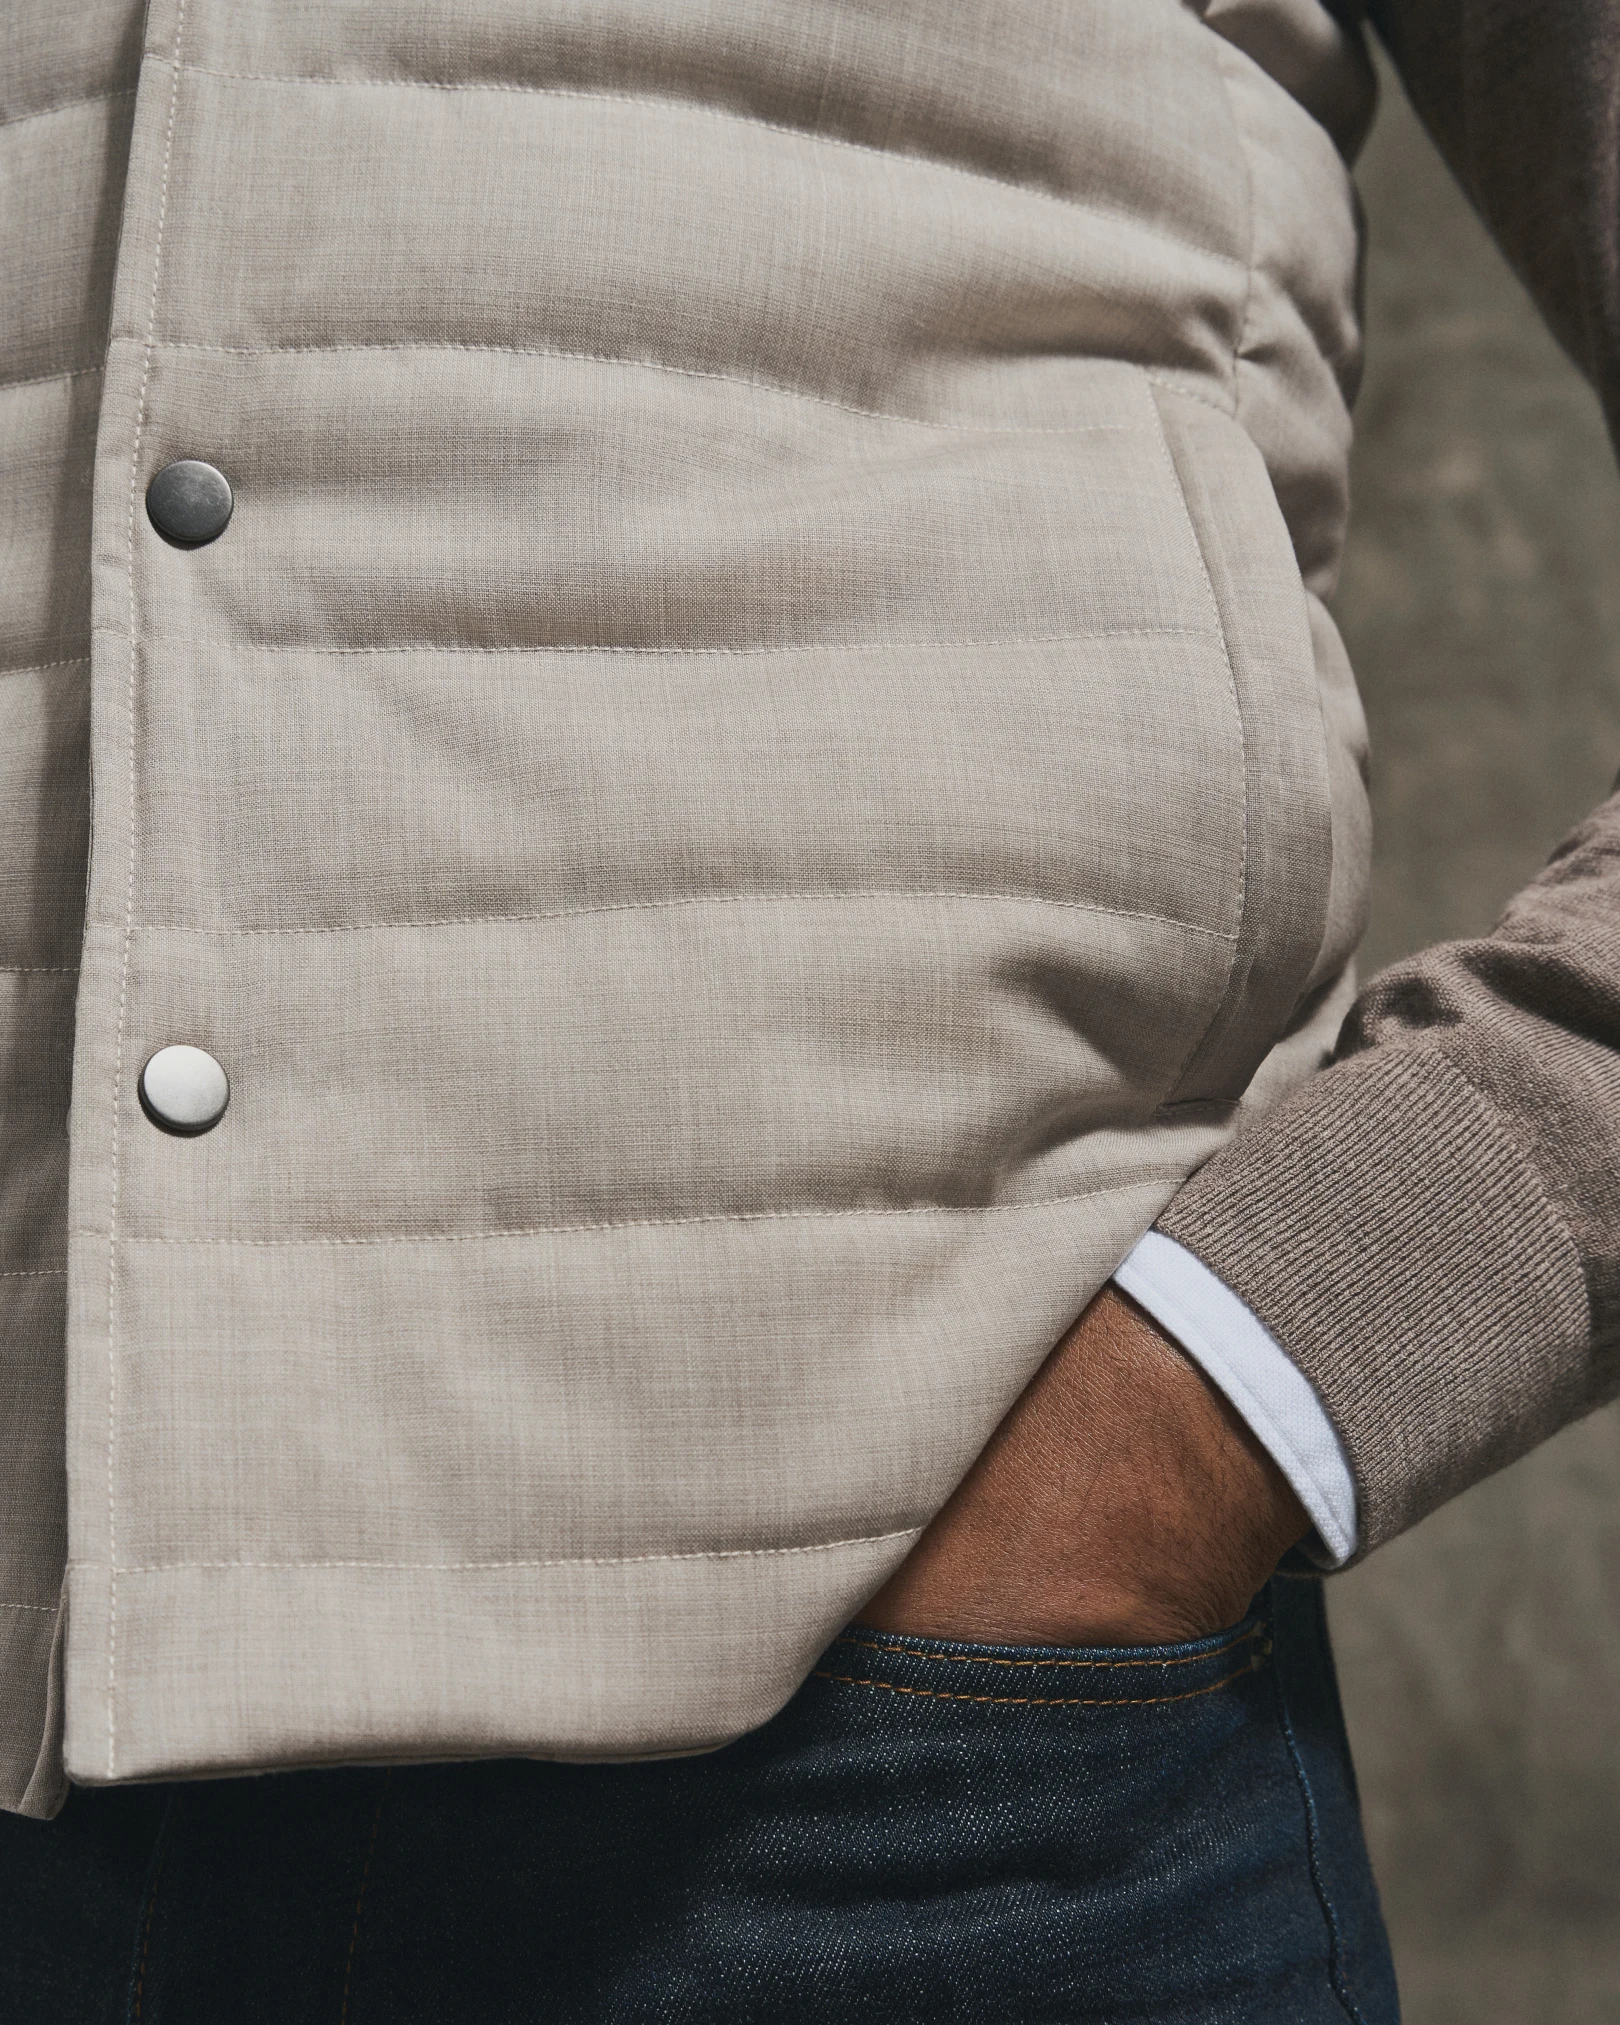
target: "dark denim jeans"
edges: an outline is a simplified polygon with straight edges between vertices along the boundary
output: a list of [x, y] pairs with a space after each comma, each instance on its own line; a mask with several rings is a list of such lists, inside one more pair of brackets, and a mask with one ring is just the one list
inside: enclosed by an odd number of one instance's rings
[[1100, 1652], [960, 1646], [850, 1630], [775, 1722], [719, 1754], [621, 1767], [513, 1762], [313, 1773], [74, 1794], [57, 1822], [0, 1821], [0, 2018], [21, 2025], [644, 2025], [792, 2025], [952, 2025], [954, 2021], [1269, 2025], [1397, 2019], [1393, 1977], [1363, 1845], [1317, 1583], [1281, 1577], [1233, 1632], [1188, 1646]]

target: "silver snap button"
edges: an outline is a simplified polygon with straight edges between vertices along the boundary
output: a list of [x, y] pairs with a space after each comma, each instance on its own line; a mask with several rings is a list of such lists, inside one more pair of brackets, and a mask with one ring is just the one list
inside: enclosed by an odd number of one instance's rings
[[164, 1047], [151, 1056], [141, 1071], [137, 1091], [145, 1115], [160, 1129], [179, 1136], [195, 1136], [207, 1132], [219, 1122], [229, 1103], [229, 1082], [223, 1067], [210, 1053], [191, 1045], [177, 1044]]
[[234, 500], [231, 486], [222, 471], [202, 460], [183, 459], [163, 467], [151, 480], [146, 493], [147, 512], [156, 531], [174, 545], [193, 549], [211, 543], [223, 533], [233, 512]]

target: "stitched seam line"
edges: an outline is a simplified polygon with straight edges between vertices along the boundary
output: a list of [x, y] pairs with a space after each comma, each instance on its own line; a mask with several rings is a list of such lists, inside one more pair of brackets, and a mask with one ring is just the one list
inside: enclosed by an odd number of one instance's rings
[[2, 964], [0, 968], [0, 975], [77, 975], [78, 966], [47, 966]]
[[0, 131], [6, 131], [32, 121], [88, 106], [113, 103], [134, 96], [136, 88], [129, 86], [83, 96], [11, 116], [0, 121]]
[[0, 1609], [37, 1614], [55, 1615], [59, 1605], [36, 1605], [29, 1603], [0, 1601]]
[[515, 925], [684, 908], [885, 900], [955, 900], [1046, 907], [1148, 923], [1181, 930], [1216, 941], [1234, 942], [1233, 933], [1147, 911], [1117, 908], [1101, 903], [1063, 900], [1044, 895], [929, 888], [856, 889], [831, 888], [683, 895], [633, 902], [611, 903], [526, 913], [412, 918], [318, 925], [258, 925], [210, 927], [161, 921], [135, 924], [136, 934], [178, 934], [220, 939], [268, 935], [329, 935], [388, 932], [404, 929]]
[[63, 1277], [67, 1268], [63, 1265], [47, 1268], [11, 1269], [0, 1269], [0, 1278], [23, 1277]]
[[[1184, 1170], [1180, 1168], [1139, 1175], [1131, 1181], [1025, 1201], [955, 1205], [864, 1206], [840, 1209], [764, 1210], [552, 1224], [463, 1232], [393, 1233], [345, 1237], [242, 1238], [238, 1237], [123, 1234], [115, 1242], [124, 1245], [210, 1245], [243, 1248], [341, 1248], [358, 1246], [477, 1242], [545, 1236], [694, 1226], [875, 1218], [979, 1216], [1041, 1210], [1158, 1185], [1162, 1180], [1181, 1180]], [[82, 1227], [74, 1235], [99, 1237], [106, 1234]]]
[[373, 1818], [357, 1895], [354, 1918], [346, 1961], [339, 2025], [348, 2025], [351, 1980], [361, 1923], [362, 1912], [377, 1842], [381, 1819], [392, 1776], [391, 1768], [383, 1773]]
[[1217, 1682], [1173, 1695], [1141, 1697], [1051, 1697], [972, 1695], [950, 1691], [925, 1689], [864, 1677], [848, 1676], [817, 1670], [813, 1677], [840, 1684], [883, 1690], [920, 1698], [988, 1705], [1042, 1707], [1133, 1707], [1159, 1705], [1193, 1699], [1213, 1693], [1258, 1670], [1259, 1660], [1255, 1659]]
[[1173, 485], [1196, 556], [1204, 593], [1215, 622], [1238, 736], [1239, 775], [1243, 790], [1237, 929], [1232, 938], [1226, 980], [1209, 1017], [1168, 1083], [1169, 1101], [1174, 1101], [1175, 1092], [1208, 1040], [1231, 999], [1237, 980], [1237, 956], [1241, 933], [1247, 921], [1249, 906], [1249, 865], [1251, 812], [1248, 767], [1247, 729], [1224, 619], [1215, 591], [1188, 494], [1170, 447], [1155, 398], [1147, 395], [1159, 424], [1158, 446]]
[[1354, 2025], [1367, 2025], [1344, 1977], [1342, 1934], [1320, 1865], [1320, 1832], [1315, 1803], [1293, 1731], [1281, 1674], [1273, 1676], [1274, 1706], [1301, 1799], [1305, 1822], [1309, 1872], [1327, 1932], [1329, 1951], [1329, 1980], [1336, 1999]]
[[1050, 635], [899, 639], [859, 641], [796, 641], [758, 645], [694, 644], [640, 645], [576, 642], [499, 645], [475, 645], [438, 641], [410, 641], [379, 645], [350, 646], [319, 642], [279, 643], [187, 636], [191, 646], [233, 653], [304, 654], [321, 657], [414, 654], [544, 657], [606, 655], [665, 658], [688, 657], [764, 657], [778, 655], [853, 654], [1043, 646], [1070, 646], [1121, 638], [1192, 638], [1223, 645], [1224, 637], [1219, 628], [1167, 626], [1102, 628], [1091, 631]]
[[151, 1937], [159, 1888], [170, 1837], [171, 1824], [179, 1803], [179, 1795], [171, 1790], [154, 1844], [150, 1884], [147, 1896], [146, 1913], [142, 1926], [139, 1953], [133, 1966], [129, 2013], [130, 2025], [140, 2025], [145, 1978], [148, 1964]]
[[324, 87], [423, 90], [455, 94], [492, 94], [629, 106], [643, 115], [656, 108], [677, 116], [696, 117], [781, 135], [798, 142], [850, 152], [894, 166], [938, 172], [965, 180], [980, 188], [1003, 191], [1083, 217], [1107, 220], [1178, 251], [1242, 271], [1245, 263], [1236, 256], [1173, 234], [1112, 208], [1089, 203], [932, 156], [888, 149], [695, 101], [649, 93], [586, 91], [568, 87], [405, 78], [400, 79], [244, 72], [180, 63], [177, 68], [186, 74], [223, 80]]
[[21, 378], [0, 380], [0, 394], [11, 390], [43, 385], [100, 373], [105, 369], [100, 362], [73, 368], [63, 368]]
[[0, 669], [0, 680], [9, 676], [44, 672], [67, 667], [82, 667], [90, 665], [90, 657], [86, 655], [65, 658], [34, 664], [18, 664]]
[[475, 1561], [441, 1562], [371, 1559], [265, 1560], [245, 1559], [185, 1560], [156, 1564], [125, 1565], [116, 1571], [123, 1575], [161, 1575], [175, 1572], [245, 1570], [271, 1571], [359, 1569], [387, 1572], [497, 1572], [582, 1567], [612, 1568], [649, 1565], [705, 1563], [812, 1555], [915, 1539], [924, 1528], [920, 1525], [871, 1534], [804, 1543], [745, 1548], [647, 1553], [638, 1555], [543, 1557]]
[[1245, 170], [1247, 198], [1248, 238], [1244, 302], [1234, 339], [1231, 365], [1232, 391], [1231, 417], [1237, 419], [1240, 403], [1239, 366], [1245, 352], [1253, 305], [1258, 243], [1258, 209], [1253, 158], [1249, 138], [1232, 91], [1222, 45], [1225, 38], [1219, 38], [1214, 53], [1214, 65]]
[[969, 433], [1033, 435], [1067, 438], [1095, 433], [1147, 434], [1128, 423], [1099, 422], [1059, 426], [924, 418], [865, 406], [757, 376], [684, 366], [661, 359], [544, 345], [516, 345], [438, 340], [241, 347], [172, 339], [158, 340], [158, 349], [251, 359], [291, 356], [445, 352], [554, 360], [643, 370], [767, 392], [866, 419], [882, 420], [918, 428]]
[[1011, 1669], [1042, 1667], [1087, 1670], [1111, 1670], [1129, 1668], [1168, 1668], [1196, 1664], [1216, 1658], [1265, 1636], [1262, 1626], [1241, 1633], [1225, 1644], [1197, 1653], [1170, 1658], [1106, 1659], [1040, 1658], [1012, 1659], [976, 1654], [932, 1651], [915, 1654], [909, 1647], [878, 1643], [842, 1636], [835, 1644], [896, 1656], [916, 1658], [929, 1661], [994, 1666]]
[[1207, 395], [1151, 369], [1142, 368], [1142, 377], [1172, 396], [1193, 400], [1219, 414], [1228, 421], [1235, 419], [1232, 404], [1218, 401]]
[[178, 1], [159, 199], [155, 231], [148, 324], [132, 442], [127, 523], [129, 655], [126, 695], [128, 755], [128, 855], [125, 917], [112, 1091], [108, 1229], [107, 1330], [108, 1391], [107, 1500], [109, 1562], [107, 1645], [107, 1777], [116, 1777], [116, 1645], [117, 1569], [115, 1484], [117, 1411], [116, 1277], [122, 1075], [134, 917], [137, 799], [135, 714], [137, 649], [137, 614], [135, 572], [137, 492], [154, 339], [180, 80], [180, 56], [186, 0]]

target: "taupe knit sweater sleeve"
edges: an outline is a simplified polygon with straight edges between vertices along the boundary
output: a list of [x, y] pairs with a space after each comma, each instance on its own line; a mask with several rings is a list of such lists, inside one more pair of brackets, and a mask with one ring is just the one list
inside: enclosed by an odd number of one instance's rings
[[[1203, 1259], [1249, 1305], [1318, 1388], [1356, 1473], [1364, 1551], [1620, 1390], [1620, 792], [1566, 841], [1485, 939], [1438, 946], [1375, 977], [1351, 1011], [1332, 1066], [1211, 1161], [1173, 1201], [1158, 1227]], [[1597, 387], [1617, 437], [1620, 433], [1620, 0], [1373, 0], [1369, 9], [1437, 143], [1563, 344]]]

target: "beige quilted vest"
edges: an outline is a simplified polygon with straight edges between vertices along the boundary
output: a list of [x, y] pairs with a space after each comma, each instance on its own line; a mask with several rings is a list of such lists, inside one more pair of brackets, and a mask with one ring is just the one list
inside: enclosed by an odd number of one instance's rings
[[[1358, 708], [1324, 608], [1342, 529], [1357, 246], [1342, 143], [1365, 112], [1365, 65], [1313, 1], [927, 0], [12, 0], [0, 37], [0, 668], [0, 1793], [48, 1812], [69, 1775], [93, 1782], [338, 1761], [519, 1753], [595, 1758], [703, 1749], [766, 1719], [937, 1508], [1046, 1350], [1184, 1178], [1232, 1129], [1238, 1100], [1279, 1036], [1260, 1094], [1309, 1070], [1336, 1018], [1366, 865]], [[210, 1049], [233, 1086], [223, 1123], [189, 1140], [154, 1130], [135, 1099], [142, 1062], [171, 1041]], [[151, 474], [188, 455], [227, 473], [237, 509], [212, 546], [168, 547], [143, 507]]]

